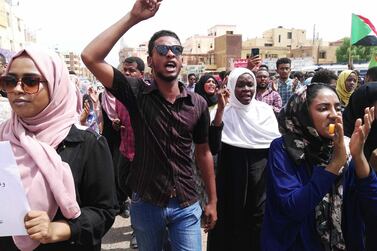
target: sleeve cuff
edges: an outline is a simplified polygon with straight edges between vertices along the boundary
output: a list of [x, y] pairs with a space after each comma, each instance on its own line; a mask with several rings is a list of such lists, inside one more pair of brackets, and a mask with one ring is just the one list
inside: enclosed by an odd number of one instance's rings
[[68, 241], [72, 244], [75, 244], [79, 238], [79, 231], [78, 220], [76, 219], [71, 219], [67, 221], [71, 231], [71, 237]]
[[368, 186], [372, 183], [377, 182], [376, 179], [377, 179], [375, 171], [374, 172], [373, 168], [370, 168], [370, 172], [369, 176], [368, 176], [364, 178], [360, 179], [357, 178], [356, 180], [356, 184], [361, 187], [365, 187]]
[[210, 125], [212, 127], [217, 130], [222, 130], [224, 126], [223, 120], [220, 125], [221, 126], [215, 126], [214, 121], [212, 121]]

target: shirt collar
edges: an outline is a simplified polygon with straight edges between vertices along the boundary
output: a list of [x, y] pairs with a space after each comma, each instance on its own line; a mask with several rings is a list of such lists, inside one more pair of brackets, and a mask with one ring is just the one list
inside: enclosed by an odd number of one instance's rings
[[[188, 92], [186, 88], [184, 83], [180, 81], [179, 80], [178, 84], [180, 92], [176, 99], [185, 98], [189, 98], [192, 105], [192, 93]], [[146, 86], [143, 92], [143, 94], [151, 94], [152, 92], [157, 90], [158, 92], [158, 88], [156, 83], [155, 80], [152, 80], [151, 84]]]
[[279, 78], [279, 83], [286, 84], [287, 84], [291, 83], [291, 79], [289, 78], [285, 81], [284, 81]]

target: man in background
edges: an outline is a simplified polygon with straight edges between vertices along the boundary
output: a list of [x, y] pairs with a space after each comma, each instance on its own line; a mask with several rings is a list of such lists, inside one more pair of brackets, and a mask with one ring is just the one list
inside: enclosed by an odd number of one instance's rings
[[328, 84], [335, 89], [338, 77], [337, 76], [333, 71], [326, 69], [323, 69], [316, 71], [314, 75], [311, 79], [311, 83], [323, 83]]
[[190, 73], [189, 75], [188, 73], [188, 83], [186, 87], [188, 91], [193, 92], [195, 92], [196, 79], [196, 75], [194, 73]]
[[282, 101], [280, 96], [278, 92], [274, 90], [269, 86], [270, 82], [270, 76], [268, 71], [264, 70], [258, 70], [256, 74], [257, 87], [256, 100], [258, 100], [266, 103], [270, 105], [273, 109], [275, 114], [279, 113], [282, 107]]

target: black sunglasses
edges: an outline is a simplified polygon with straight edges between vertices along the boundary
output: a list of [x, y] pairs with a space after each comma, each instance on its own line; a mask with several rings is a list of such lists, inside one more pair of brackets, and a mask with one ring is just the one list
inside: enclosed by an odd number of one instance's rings
[[170, 50], [177, 56], [178, 56], [182, 55], [183, 51], [183, 47], [180, 45], [174, 45], [170, 46], [166, 45], [155, 45], [154, 47], [158, 53], [162, 56], [166, 56]]
[[21, 78], [16, 78], [15, 76], [11, 75], [0, 76], [0, 83], [1, 89], [7, 93], [12, 93], [14, 89], [20, 81], [21, 83], [21, 87], [24, 92], [28, 94], [33, 94], [38, 93], [39, 89], [39, 84], [42, 83], [47, 83], [47, 81], [45, 80], [40, 80], [42, 79], [38, 76], [24, 76]]

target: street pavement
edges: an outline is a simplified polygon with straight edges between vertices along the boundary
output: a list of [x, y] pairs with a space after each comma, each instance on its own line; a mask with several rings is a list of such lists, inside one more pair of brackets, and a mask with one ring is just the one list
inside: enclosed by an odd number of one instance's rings
[[[102, 251], [137, 251], [137, 249], [130, 249], [130, 242], [132, 230], [130, 224], [130, 218], [124, 218], [120, 216], [117, 216], [115, 221], [112, 227], [104, 237], [102, 240]], [[205, 251], [206, 249], [207, 235], [202, 230], [202, 250]]]

